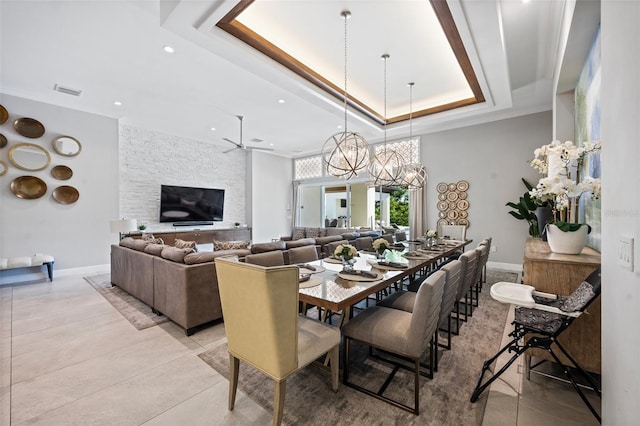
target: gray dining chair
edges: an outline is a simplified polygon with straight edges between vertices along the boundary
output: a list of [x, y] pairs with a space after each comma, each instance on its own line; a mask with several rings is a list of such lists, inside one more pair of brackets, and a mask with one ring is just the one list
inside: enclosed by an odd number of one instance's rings
[[[342, 329], [344, 346], [343, 365], [343, 384], [415, 414], [419, 415], [420, 375], [433, 377], [434, 355], [434, 334], [437, 330], [442, 299], [446, 276], [445, 272], [437, 271], [425, 280], [416, 294], [412, 312], [386, 307], [376, 306], [368, 308], [349, 321]], [[413, 361], [414, 401], [413, 407], [384, 395], [387, 386], [393, 379], [399, 368], [410, 369], [406, 365], [388, 357], [378, 358], [395, 365], [382, 387], [376, 392], [349, 381], [350, 367], [350, 354], [352, 342], [357, 342], [368, 346], [372, 354], [372, 347], [388, 354]], [[421, 372], [421, 358], [429, 350], [429, 373]]]
[[293, 265], [306, 263], [318, 260], [318, 255], [317, 251], [316, 246], [312, 245], [308, 245], [289, 249], [286, 254], [288, 258], [288, 263]]
[[[469, 290], [473, 284], [476, 272], [477, 258], [477, 253], [475, 249], [467, 251], [460, 256], [459, 260], [461, 263], [461, 276], [460, 283], [456, 297], [455, 307], [456, 331], [454, 334], [458, 334], [460, 329], [460, 322], [466, 322], [473, 312], [469, 313], [469, 308], [471, 308], [469, 301]], [[464, 318], [461, 317], [461, 304], [464, 303]]]

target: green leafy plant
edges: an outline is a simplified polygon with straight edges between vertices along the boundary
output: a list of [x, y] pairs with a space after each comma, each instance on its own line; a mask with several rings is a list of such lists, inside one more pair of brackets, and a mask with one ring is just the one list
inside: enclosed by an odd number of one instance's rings
[[[552, 223], [557, 226], [561, 231], [566, 232], [574, 232], [580, 229], [583, 224], [577, 223], [571, 223], [563, 221], [555, 221], [557, 222]], [[588, 228], [587, 234], [591, 232], [591, 226], [587, 224], [585, 224]]]
[[142, 231], [146, 230], [147, 226], [143, 224], [142, 224], [138, 226], [138, 228], [141, 232]]
[[529, 226], [529, 235], [533, 237], [540, 237], [537, 218], [535, 212], [539, 204], [531, 197], [529, 192], [534, 188], [531, 185], [526, 179], [522, 178], [522, 182], [528, 190], [519, 199], [518, 203], [512, 202], [505, 203], [510, 208], [515, 209], [507, 213], [519, 220], [524, 220], [528, 222]]

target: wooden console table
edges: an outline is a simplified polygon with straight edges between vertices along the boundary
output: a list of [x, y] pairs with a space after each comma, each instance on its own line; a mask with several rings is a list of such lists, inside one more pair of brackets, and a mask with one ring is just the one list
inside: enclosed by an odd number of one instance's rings
[[[188, 231], [154, 231], [152, 235], [162, 238], [165, 244], [174, 245], [176, 239], [181, 239], [187, 241], [194, 241], [198, 244], [212, 243], [214, 240], [219, 241], [251, 241], [252, 237], [251, 228], [229, 228], [227, 229], [208, 229]], [[129, 234], [134, 238], [142, 238], [142, 231]]]
[[[570, 295], [588, 275], [600, 266], [601, 260], [600, 253], [586, 246], [580, 255], [571, 255], [559, 254], [551, 252], [547, 243], [539, 239], [530, 238], [526, 241], [523, 268], [523, 284], [534, 286], [539, 291], [562, 295]], [[599, 297], [589, 307], [570, 327], [561, 334], [558, 340], [569, 353], [585, 370], [600, 374], [601, 370], [601, 302]], [[545, 351], [534, 349], [530, 354], [538, 358], [553, 360]], [[570, 365], [567, 359], [558, 351], [559, 356], [563, 363]]]

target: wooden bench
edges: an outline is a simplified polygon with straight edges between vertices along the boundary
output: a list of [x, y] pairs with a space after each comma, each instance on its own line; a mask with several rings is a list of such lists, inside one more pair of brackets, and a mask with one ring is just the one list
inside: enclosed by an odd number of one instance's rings
[[36, 254], [32, 256], [4, 258], [0, 258], [0, 270], [4, 270], [22, 268], [27, 268], [46, 265], [49, 279], [51, 282], [53, 279], [53, 268], [54, 260], [53, 256], [42, 254]]

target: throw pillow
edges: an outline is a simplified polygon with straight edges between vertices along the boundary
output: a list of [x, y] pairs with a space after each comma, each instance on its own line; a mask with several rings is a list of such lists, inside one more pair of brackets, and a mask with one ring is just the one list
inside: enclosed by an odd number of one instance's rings
[[164, 244], [152, 243], [148, 243], [144, 249], [144, 252], [150, 254], [157, 256], [160, 256], [163, 249], [164, 249], [165, 245]]
[[247, 249], [250, 242], [246, 241], [214, 241], [214, 251], [224, 250], [243, 249]]
[[305, 234], [307, 238], [317, 238], [319, 235], [319, 229], [317, 228], [306, 228]]
[[132, 237], [124, 237], [119, 243], [119, 245], [123, 247], [132, 248], [133, 250], [134, 240]]
[[179, 248], [190, 248], [195, 250], [196, 246], [196, 242], [194, 241], [187, 241], [180, 239], [175, 239], [174, 246], [174, 247]]
[[180, 263], [184, 263], [185, 256], [189, 254], [194, 252], [194, 249], [190, 248], [180, 248], [168, 246], [165, 246], [161, 252], [161, 257], [165, 259]]
[[213, 250], [208, 252], [199, 252], [187, 254], [184, 258], [184, 263], [188, 265], [211, 262], [216, 258], [216, 254]]
[[144, 233], [143, 231], [141, 239], [145, 241], [153, 240], [155, 239], [153, 234], [151, 233]]
[[295, 227], [293, 231], [292, 239], [295, 240], [305, 238], [305, 228], [301, 227]]
[[214, 250], [214, 244], [212, 243], [207, 243], [205, 244], [196, 244], [195, 248], [196, 250], [196, 252], [213, 252]]

